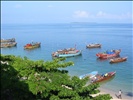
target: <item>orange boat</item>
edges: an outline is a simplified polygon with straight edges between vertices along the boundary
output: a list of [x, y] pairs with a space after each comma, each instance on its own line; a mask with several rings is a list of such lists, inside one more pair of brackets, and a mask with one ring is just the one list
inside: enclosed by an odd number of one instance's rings
[[120, 58], [116, 58], [110, 59], [110, 63], [115, 63], [122, 62], [127, 60], [127, 57], [118, 57]]
[[93, 82], [93, 83], [97, 83], [105, 81], [110, 79], [115, 76], [116, 72], [116, 71], [112, 72], [109, 72], [102, 75], [98, 74], [94, 77]]
[[40, 42], [35, 42], [37, 43], [30, 43], [25, 45], [24, 48], [25, 49], [32, 49], [40, 47], [41, 42], [40, 44]]
[[113, 50], [100, 53], [98, 53], [95, 55], [99, 58], [105, 59], [114, 57], [119, 56], [119, 55], [121, 51], [120, 49], [118, 50]]

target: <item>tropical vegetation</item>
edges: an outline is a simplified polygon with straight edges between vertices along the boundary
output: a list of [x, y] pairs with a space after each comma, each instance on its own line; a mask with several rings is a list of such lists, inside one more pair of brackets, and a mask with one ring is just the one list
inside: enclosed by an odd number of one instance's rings
[[1, 55], [0, 59], [1, 63], [1, 69], [0, 73], [1, 79], [1, 100], [110, 100], [112, 97], [108, 94], [99, 95], [94, 97], [93, 98], [92, 94], [96, 94], [100, 92], [97, 88], [101, 85], [97, 84], [92, 84], [86, 85], [88, 78], [83, 79], [81, 80], [76, 76], [69, 76], [68, 70], [64, 70], [66, 67], [74, 65], [74, 63], [70, 61], [71, 62], [67, 62], [66, 63], [65, 58], [52, 59], [54, 60], [50, 61], [36, 60], [36, 61], [28, 59], [27, 57], [23, 57], [11, 55]]

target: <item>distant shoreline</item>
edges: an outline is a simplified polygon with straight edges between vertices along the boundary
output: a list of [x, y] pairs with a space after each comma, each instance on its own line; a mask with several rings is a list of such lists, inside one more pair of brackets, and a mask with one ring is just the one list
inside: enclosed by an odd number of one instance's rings
[[62, 24], [88, 24], [93, 25], [106, 24], [118, 24], [116, 25], [121, 24], [127, 24], [125, 25], [130, 24], [132, 25], [133, 23], [105, 23], [91, 22], [65, 22], [67, 23], [63, 22], [65, 23], [1, 23], [1, 26], [6, 25], [49, 25]]

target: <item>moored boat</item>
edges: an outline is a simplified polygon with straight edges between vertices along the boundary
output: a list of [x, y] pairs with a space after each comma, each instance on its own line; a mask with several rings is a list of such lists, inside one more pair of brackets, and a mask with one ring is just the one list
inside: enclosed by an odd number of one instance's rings
[[98, 53], [95, 55], [99, 58], [105, 59], [119, 56], [119, 55], [121, 51], [120, 49], [118, 50], [113, 50], [100, 53]]
[[81, 79], [83, 79], [87, 77], [89, 78], [93, 78], [94, 76], [98, 74], [98, 71], [94, 71], [80, 76], [78, 77]]
[[96, 43], [94, 44], [90, 44], [86, 45], [86, 48], [100, 48], [101, 46], [101, 44]]
[[34, 43], [33, 41], [32, 43], [26, 44], [24, 47], [24, 49], [30, 49], [39, 48], [41, 43], [40, 42], [36, 42]]
[[9, 42], [7, 43], [1, 43], [1, 48], [8, 48], [16, 46], [18, 44], [15, 42]]
[[127, 57], [120, 57], [116, 58], [110, 59], [110, 63], [115, 63], [122, 62], [127, 60]]
[[1, 39], [1, 43], [10, 42], [15, 42], [15, 38], [10, 38], [12, 39]]
[[67, 49], [59, 50], [57, 51], [52, 53], [52, 57], [72, 57], [77, 56], [82, 54], [82, 51], [80, 50], [78, 50], [74, 48], [71, 48]]
[[116, 71], [112, 72], [109, 72], [101, 75], [99, 74], [96, 75], [92, 81], [92, 83], [96, 83], [103, 82], [110, 79], [114, 77], [116, 73]]
[[80, 50], [76, 50], [72, 52], [69, 51], [68, 53], [64, 54], [58, 54], [58, 57], [72, 57], [76, 56], [81, 55], [82, 51]]

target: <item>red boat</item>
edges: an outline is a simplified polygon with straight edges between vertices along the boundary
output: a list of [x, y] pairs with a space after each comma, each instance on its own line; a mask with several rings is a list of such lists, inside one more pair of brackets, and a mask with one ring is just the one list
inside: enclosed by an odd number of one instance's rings
[[97, 74], [92, 82], [94, 83], [98, 83], [103, 82], [110, 79], [115, 76], [116, 72], [116, 71], [112, 72], [109, 72], [102, 75], [98, 74]]
[[105, 59], [114, 57], [119, 56], [119, 55], [121, 51], [120, 49], [118, 50], [113, 50], [100, 53], [98, 53], [95, 55], [99, 58]]
[[32, 43], [26, 44], [24, 47], [24, 49], [30, 49], [39, 48], [41, 43], [40, 42], [36, 42], [34, 43], [33, 41]]

